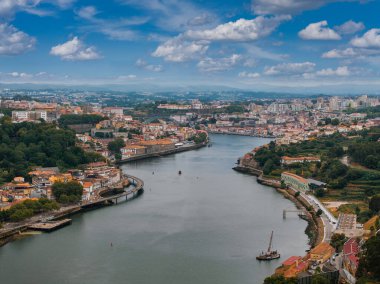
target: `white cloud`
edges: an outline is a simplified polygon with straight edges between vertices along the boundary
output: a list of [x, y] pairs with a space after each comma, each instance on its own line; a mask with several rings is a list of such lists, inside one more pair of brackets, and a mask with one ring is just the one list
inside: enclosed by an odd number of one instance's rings
[[369, 48], [379, 48], [380, 46], [380, 29], [371, 29], [365, 33], [362, 37], [356, 37], [354, 38], [350, 41], [351, 45], [356, 46], [354, 47]]
[[316, 75], [319, 76], [338, 76], [342, 77], [345, 76], [349, 76], [351, 73], [348, 67], [346, 66], [340, 66], [342, 67], [337, 67], [337, 69], [333, 69], [329, 68], [320, 70], [316, 72]]
[[219, 25], [212, 29], [196, 30], [190, 30], [166, 41], [157, 47], [157, 48], [152, 54], [152, 56], [159, 57], [164, 57], [165, 60], [177, 62], [181, 62], [198, 58], [205, 53], [212, 41], [252, 41], [268, 35], [276, 29], [281, 22], [291, 19], [291, 16], [265, 17], [259, 16], [252, 20], [240, 19], [235, 22], [230, 22]]
[[252, 8], [255, 14], [265, 15], [270, 14], [296, 14], [301, 12], [305, 10], [310, 10], [318, 8], [326, 4], [334, 2], [363, 2], [363, 0], [252, 0]]
[[77, 38], [79, 37], [74, 37], [73, 39], [66, 42], [62, 44], [52, 47], [50, 53], [52, 55], [61, 57], [61, 59], [66, 60], [78, 61], [83, 60], [91, 60], [98, 59], [101, 57], [96, 50], [94, 46], [86, 47], [82, 41]]
[[331, 50], [322, 54], [322, 58], [343, 58], [352, 57], [357, 55], [357, 52], [352, 48], [347, 48], [342, 50], [336, 49]]
[[314, 71], [315, 63], [309, 62], [302, 62], [300, 63], [284, 63], [273, 66], [267, 67], [265, 68], [264, 73], [266, 75], [297, 75]]
[[0, 0], [0, 17], [9, 17], [13, 16], [16, 12], [20, 11], [24, 11], [31, 14], [42, 16], [51, 15], [50, 11], [42, 9], [38, 9], [39, 4], [50, 4], [58, 7], [62, 9], [69, 8], [76, 0]]
[[137, 78], [137, 76], [133, 74], [128, 74], [130, 75], [122, 75], [117, 77], [117, 80], [123, 81], [126, 80], [132, 80]]
[[236, 54], [234, 54], [229, 57], [215, 59], [211, 58], [208, 57], [201, 60], [197, 65], [197, 66], [201, 71], [206, 72], [216, 72], [228, 70], [230, 69], [241, 61], [242, 57], [243, 56]]
[[150, 19], [146, 17], [133, 17], [126, 19], [124, 18], [112, 20], [108, 19], [103, 19], [96, 16], [102, 12], [99, 12], [95, 6], [85, 6], [76, 11], [75, 10], [76, 15], [82, 19], [87, 20], [88, 24], [81, 27], [80, 29], [86, 32], [96, 32], [101, 33], [105, 35], [110, 39], [117, 40], [133, 40], [138, 37], [136, 32], [131, 29], [131, 26], [135, 26], [144, 24]]
[[163, 71], [163, 67], [162, 65], [158, 65], [148, 64], [145, 60], [139, 59], [138, 58], [135, 65], [149, 71], [155, 72], [159, 72]]
[[237, 75], [240, 77], [245, 78], [256, 78], [260, 77], [260, 74], [256, 72], [250, 73], [252, 72], [248, 72], [245, 71], [241, 72]]
[[[127, 5], [142, 9], [147, 15], [154, 15], [153, 23], [161, 29], [172, 31], [184, 31], [193, 26], [200, 26], [207, 25], [213, 22], [217, 21], [217, 17], [210, 12], [196, 5], [190, 1], [176, 0], [118, 0]], [[205, 17], [201, 16], [205, 15]]]
[[254, 19], [250, 20], [244, 19], [242, 18], [234, 22], [230, 22], [223, 24], [219, 25], [213, 29], [203, 30], [189, 30], [184, 34], [187, 38], [199, 40], [222, 41], [251, 41], [268, 35], [271, 33], [283, 22], [291, 19], [291, 17], [287, 15], [283, 16], [267, 17], [259, 16]]
[[84, 7], [83, 7], [76, 12], [79, 17], [86, 19], [93, 19], [98, 13], [96, 7], [92, 6], [86, 6]]
[[0, 55], [17, 55], [25, 52], [31, 50], [34, 46], [36, 41], [35, 38], [30, 36], [11, 25], [3, 23], [5, 24], [0, 24]]
[[364, 29], [365, 27], [363, 23], [361, 22], [355, 22], [351, 20], [348, 21], [341, 25], [334, 28], [340, 33], [338, 34], [353, 34], [358, 32]]
[[208, 48], [208, 42], [204, 41], [189, 41], [185, 39], [182, 35], [173, 38], [168, 40], [162, 44], [158, 46], [156, 50], [152, 54], [152, 56], [157, 57], [163, 57], [166, 61], [181, 62], [197, 58], [206, 52]]
[[298, 34], [302, 39], [309, 40], [339, 40], [341, 39], [340, 35], [333, 30], [329, 28], [328, 29], [328, 24], [326, 20], [315, 23], [312, 23], [308, 25], [305, 29], [301, 30]]

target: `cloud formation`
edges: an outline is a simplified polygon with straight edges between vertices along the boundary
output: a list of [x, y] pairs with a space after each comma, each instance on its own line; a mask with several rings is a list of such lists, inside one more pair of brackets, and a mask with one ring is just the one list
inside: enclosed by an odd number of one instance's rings
[[201, 60], [197, 65], [197, 66], [201, 71], [206, 72], [216, 72], [228, 70], [230, 69], [241, 61], [242, 57], [243, 56], [236, 54], [234, 54], [229, 57], [215, 59], [211, 58], [208, 57]]
[[352, 57], [357, 55], [357, 52], [352, 48], [347, 48], [342, 50], [338, 49], [334, 49], [329, 51], [322, 54], [322, 58], [345, 58]]
[[337, 33], [344, 35], [357, 33], [365, 28], [365, 25], [361, 22], [357, 22], [350, 20], [341, 25], [334, 28], [339, 32]]
[[300, 38], [307, 40], [340, 40], [341, 36], [336, 32], [328, 27], [328, 24], [326, 20], [315, 23], [312, 23], [308, 25], [305, 29], [301, 30], [298, 34]]
[[291, 17], [287, 15], [281, 15], [283, 16], [267, 17], [259, 16], [254, 19], [250, 20], [244, 19], [242, 18], [234, 22], [230, 22], [223, 24], [219, 25], [213, 29], [201, 30], [197, 30], [195, 31], [191, 30], [186, 32], [185, 35], [187, 38], [199, 40], [220, 41], [253, 41], [266, 36], [272, 33], [282, 22], [287, 21], [291, 19]]
[[177, 62], [181, 62], [198, 58], [207, 51], [211, 43], [217, 41], [242, 42], [253, 41], [263, 37], [267, 36], [275, 30], [281, 22], [291, 20], [291, 16], [265, 17], [259, 16], [252, 20], [240, 19], [234, 22], [230, 22], [216, 26], [215, 28], [211, 29], [190, 30], [166, 41], [157, 47], [157, 49], [151, 54], [156, 57], [163, 57], [165, 60]]
[[209, 47], [207, 41], [189, 41], [185, 39], [182, 35], [173, 38], [168, 40], [162, 44], [158, 46], [156, 50], [152, 54], [152, 56], [157, 57], [162, 57], [168, 61], [179, 62], [183, 62], [188, 60], [195, 59], [206, 52]]
[[380, 29], [374, 29], [376, 28], [372, 29], [371, 29], [365, 33], [362, 37], [357, 37], [353, 38], [350, 42], [352, 46], [363, 48], [379, 48], [380, 46]]
[[254, 13], [259, 15], [282, 14], [297, 14], [302, 12], [302, 11], [315, 9], [327, 4], [335, 2], [364, 2], [361, 0], [252, 0], [252, 9]]
[[21, 54], [30, 50], [35, 46], [36, 39], [21, 31], [9, 24], [0, 24], [0, 55], [16, 55]]
[[260, 76], [261, 75], [257, 72], [250, 72], [242, 71], [244, 72], [239, 72], [238, 76], [244, 78], [259, 78]]
[[135, 64], [136, 66], [144, 69], [150, 71], [155, 72], [159, 72], [163, 71], [163, 67], [162, 65], [158, 65], [148, 64], [145, 60], [139, 59], [138, 59]]
[[282, 63], [274, 66], [266, 67], [264, 71], [265, 76], [266, 75], [296, 75], [304, 73], [312, 72], [313, 71], [316, 64], [311, 62], [303, 62], [299, 63]]
[[329, 68], [320, 70], [316, 72], [316, 75], [319, 76], [341, 76], [339, 77], [345, 76], [349, 76], [351, 73], [348, 67], [346, 66], [340, 66], [342, 67], [338, 67], [335, 69]]
[[58, 45], [51, 48], [50, 54], [52, 55], [61, 57], [61, 59], [65, 60], [78, 61], [93, 60], [98, 59], [101, 57], [96, 50], [94, 46], [86, 47], [84, 43], [75, 36], [73, 39], [66, 42]]

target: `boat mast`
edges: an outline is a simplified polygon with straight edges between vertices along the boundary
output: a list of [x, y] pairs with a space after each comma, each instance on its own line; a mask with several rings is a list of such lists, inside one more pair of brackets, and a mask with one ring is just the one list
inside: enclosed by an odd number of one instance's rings
[[271, 250], [272, 242], [273, 234], [273, 230], [271, 233], [270, 241], [268, 249], [268, 252], [272, 251]]

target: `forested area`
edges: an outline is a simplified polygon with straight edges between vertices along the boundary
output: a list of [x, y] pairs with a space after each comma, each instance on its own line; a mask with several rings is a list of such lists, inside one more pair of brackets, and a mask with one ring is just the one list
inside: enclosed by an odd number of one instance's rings
[[43, 198], [36, 200], [26, 200], [17, 204], [13, 206], [7, 210], [0, 211], [0, 223], [9, 221], [14, 222], [18, 222], [30, 217], [36, 214], [50, 211], [59, 209], [59, 205], [55, 201], [46, 199], [47, 198]]
[[[347, 213], [356, 213], [360, 221], [364, 222], [378, 211], [369, 206], [371, 198], [375, 198], [380, 192], [380, 144], [378, 140], [380, 137], [380, 128], [372, 128], [356, 133], [351, 133], [345, 136], [339, 133], [329, 136], [324, 136], [301, 142], [296, 144], [286, 145], [276, 145], [272, 141], [267, 147], [263, 147], [256, 152], [254, 158], [262, 169], [265, 175], [278, 179], [283, 171], [290, 171], [307, 178], [313, 178], [327, 183], [328, 187], [328, 191], [316, 190], [315, 194], [319, 197], [359, 202], [363, 205], [347, 205], [340, 208]], [[281, 157], [286, 156], [295, 157], [312, 155], [320, 157], [321, 162], [307, 163], [297, 163], [289, 165], [281, 165]], [[343, 161], [345, 156], [346, 162]]]
[[95, 153], [87, 153], [75, 145], [75, 133], [71, 130], [58, 128], [55, 124], [39, 123], [13, 123], [6, 117], [0, 120], [0, 183], [6, 182], [11, 180], [16, 176], [25, 176], [34, 166], [53, 167], [57, 166], [62, 169], [66, 169], [79, 166], [78, 165], [102, 160], [101, 156]]
[[69, 125], [88, 124], [96, 124], [103, 120], [107, 119], [107, 117], [99, 116], [101, 115], [89, 114], [80, 114], [82, 115], [74, 114], [68, 114], [66, 115], [62, 115], [58, 120], [60, 126], [65, 127]]
[[79, 202], [81, 200], [83, 192], [83, 187], [79, 182], [75, 181], [70, 181], [68, 182], [57, 182], [53, 184], [52, 189], [53, 194], [57, 201], [64, 204]]

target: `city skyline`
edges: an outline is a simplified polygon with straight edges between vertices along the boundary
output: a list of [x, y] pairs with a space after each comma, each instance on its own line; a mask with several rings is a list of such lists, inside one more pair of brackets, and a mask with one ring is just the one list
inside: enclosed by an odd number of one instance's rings
[[376, 20], [376, 11], [380, 6], [378, 1], [316, 1], [298, 0], [278, 1], [274, 0], [232, 1], [216, 1], [140, 0], [88, 1], [76, 0], [25, 0], [17, 1], [7, 0], [0, 3], [0, 83], [6, 84], [25, 83], [52, 85], [118, 85], [132, 88], [138, 86], [180, 87], [185, 86], [223, 86], [255, 91], [297, 91], [342, 93], [347, 92], [356, 93], [363, 92], [376, 93], [379, 89], [380, 24]]

